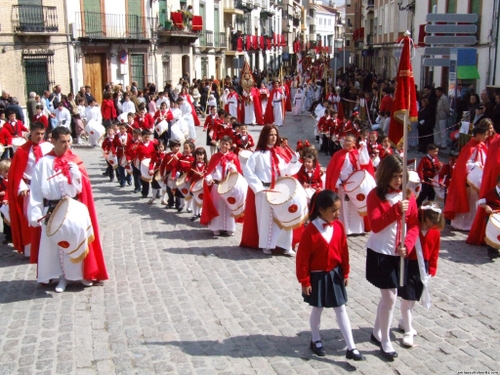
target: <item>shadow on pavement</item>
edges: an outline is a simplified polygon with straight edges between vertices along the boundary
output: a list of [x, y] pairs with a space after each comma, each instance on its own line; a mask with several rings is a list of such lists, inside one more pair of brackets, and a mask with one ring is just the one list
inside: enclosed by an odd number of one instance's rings
[[[439, 256], [440, 258], [449, 260], [458, 263], [475, 264], [479, 265], [488, 264], [492, 262], [490, 258], [487, 255], [486, 246], [475, 246], [467, 244], [463, 238], [456, 238], [463, 234], [467, 235], [469, 233], [452, 229], [448, 224], [441, 233], [441, 250]], [[444, 248], [449, 250], [443, 250]]]
[[19, 266], [24, 264], [29, 265], [29, 258], [24, 256], [23, 254], [17, 252], [13, 247], [6, 245], [0, 245], [0, 268], [15, 266]]
[[[357, 367], [347, 361], [335, 361], [327, 357], [319, 357], [314, 355], [308, 348], [309, 332], [302, 332], [293, 337], [260, 334], [244, 336], [237, 336], [226, 339], [222, 342], [213, 340], [189, 341], [144, 342], [144, 345], [175, 346], [181, 349], [185, 354], [193, 356], [229, 356], [235, 358], [241, 358], [262, 357], [266, 358], [281, 357], [297, 358], [307, 361], [313, 360], [340, 367], [346, 371], [351, 372], [357, 371]], [[343, 342], [336, 348], [336, 344], [324, 339], [323, 343], [327, 351], [327, 355], [336, 354], [334, 355], [345, 356], [345, 351]]]
[[53, 298], [49, 293], [48, 295], [46, 288], [41, 286], [34, 280], [13, 280], [9, 281], [0, 281], [0, 304], [5, 304], [23, 301], [33, 300], [43, 298]]

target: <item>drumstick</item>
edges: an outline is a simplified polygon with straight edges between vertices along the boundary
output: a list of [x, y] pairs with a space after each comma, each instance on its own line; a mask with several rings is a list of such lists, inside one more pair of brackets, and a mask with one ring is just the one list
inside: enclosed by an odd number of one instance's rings
[[[53, 175], [47, 178], [47, 180], [49, 180], [63, 173], [62, 169], [61, 171], [60, 171]], [[83, 162], [78, 162], [77, 165], [79, 165], [83, 164]]]

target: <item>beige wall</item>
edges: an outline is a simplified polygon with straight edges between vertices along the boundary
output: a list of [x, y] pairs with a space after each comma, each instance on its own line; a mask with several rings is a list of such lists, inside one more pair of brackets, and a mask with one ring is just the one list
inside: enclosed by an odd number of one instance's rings
[[61, 84], [63, 90], [66, 95], [70, 87], [70, 73], [67, 50], [66, 27], [64, 9], [64, 0], [43, 0], [43, 6], [55, 6], [57, 9], [57, 19], [58, 31], [38, 34], [32, 33], [23, 35], [14, 32], [11, 14], [12, 14], [13, 6], [18, 4], [17, 0], [2, 0], [2, 8], [4, 12], [0, 34], [0, 88], [8, 92], [19, 99], [21, 106], [24, 106], [27, 99], [25, 76], [23, 60], [22, 56], [23, 50], [38, 51], [43, 51], [54, 50], [53, 67], [48, 70], [53, 72], [53, 76], [52, 80], [57, 84]]

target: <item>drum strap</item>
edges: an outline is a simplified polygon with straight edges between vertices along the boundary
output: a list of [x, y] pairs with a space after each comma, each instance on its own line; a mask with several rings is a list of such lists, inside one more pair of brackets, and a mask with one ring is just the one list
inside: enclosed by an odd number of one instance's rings
[[43, 204], [44, 202], [44, 207], [48, 207], [47, 213], [46, 213], [44, 221], [44, 224], [47, 225], [52, 213], [57, 205], [60, 201], [61, 200], [50, 200], [44, 199]]

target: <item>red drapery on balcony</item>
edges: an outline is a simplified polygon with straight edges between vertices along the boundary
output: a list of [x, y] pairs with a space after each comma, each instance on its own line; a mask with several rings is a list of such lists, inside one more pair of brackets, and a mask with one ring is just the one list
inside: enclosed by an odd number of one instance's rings
[[299, 53], [300, 52], [300, 48], [301, 46], [299, 41], [297, 39], [295, 42], [294, 40], [293, 46], [293, 50], [295, 54]]
[[203, 20], [201, 16], [193, 16], [192, 21], [192, 31], [201, 31], [203, 28]]
[[174, 24], [177, 28], [182, 29], [184, 28], [183, 21], [182, 13], [180, 12], [171, 12], [171, 18]]
[[425, 46], [425, 44], [424, 39], [427, 34], [425, 31], [425, 28], [426, 24], [423, 24], [419, 25], [419, 31], [418, 42], [418, 46]]
[[261, 50], [265, 50], [265, 38], [264, 36], [260, 36], [259, 38], [260, 42], [260, 48]]
[[243, 50], [243, 41], [242, 37], [238, 37], [237, 42], [237, 50], [238, 52], [242, 52]]
[[271, 50], [271, 40], [272, 40], [271, 38], [267, 38], [267, 50]]
[[258, 49], [258, 37], [257, 35], [253, 35], [252, 38], [252, 48], [254, 49]]
[[282, 42], [281, 44], [282, 46], [286, 46], [287, 45], [286, 40], [284, 34], [282, 34], [281, 37]]
[[248, 52], [251, 48], [251, 37], [250, 35], [246, 35], [246, 49]]

